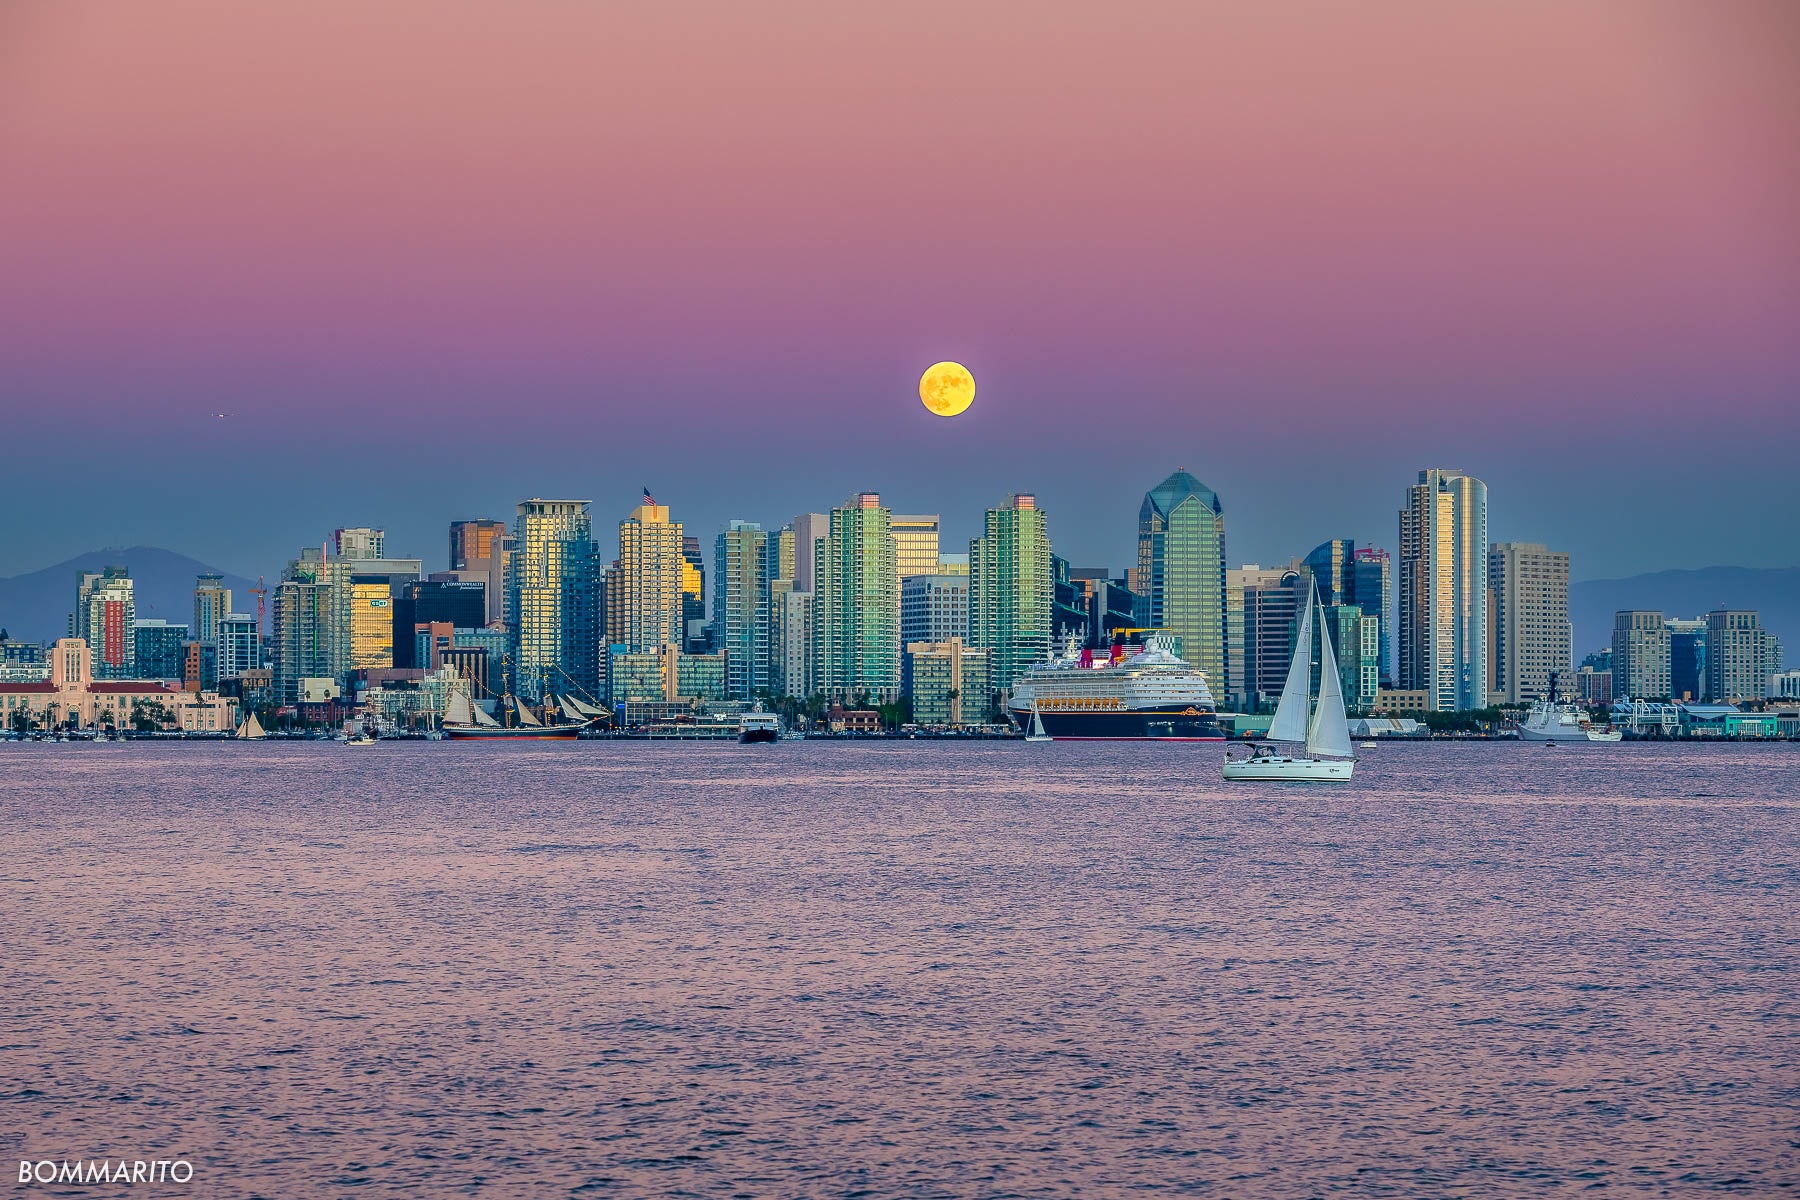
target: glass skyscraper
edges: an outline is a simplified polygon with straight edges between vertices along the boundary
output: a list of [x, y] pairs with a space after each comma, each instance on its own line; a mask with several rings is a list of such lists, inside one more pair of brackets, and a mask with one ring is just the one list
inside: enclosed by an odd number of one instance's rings
[[768, 580], [766, 576], [769, 536], [757, 523], [734, 520], [715, 539], [713, 618], [715, 647], [725, 652], [725, 697], [733, 699], [750, 699], [769, 689]]
[[1140, 509], [1138, 541], [1138, 589], [1145, 599], [1147, 624], [1179, 636], [1181, 657], [1203, 672], [1215, 696], [1229, 695], [1231, 685], [1226, 673], [1224, 524], [1219, 497], [1184, 469], [1179, 469], [1146, 494]]
[[989, 650], [989, 686], [1008, 691], [1020, 675], [1049, 656], [1054, 582], [1044, 511], [1037, 507], [1033, 494], [1014, 494], [999, 507], [986, 512], [984, 534], [970, 542], [969, 607], [969, 641], [972, 646]]
[[531, 499], [517, 505], [508, 607], [514, 647], [511, 684], [517, 693], [538, 700], [547, 684], [550, 691], [565, 690], [571, 683], [589, 696], [599, 698], [597, 562], [588, 500]]
[[1457, 470], [1431, 469], [1419, 471], [1418, 482], [1407, 490], [1405, 507], [1399, 512], [1399, 687], [1425, 691], [1429, 711], [1463, 711], [1487, 707], [1490, 682], [1488, 647], [1488, 543], [1487, 488], [1481, 480]]
[[814, 544], [824, 552], [813, 564], [815, 593], [816, 691], [838, 699], [866, 694], [873, 701], [897, 699], [900, 685], [899, 600], [896, 544], [892, 534], [889, 513], [876, 493], [862, 493], [830, 513], [828, 534]]

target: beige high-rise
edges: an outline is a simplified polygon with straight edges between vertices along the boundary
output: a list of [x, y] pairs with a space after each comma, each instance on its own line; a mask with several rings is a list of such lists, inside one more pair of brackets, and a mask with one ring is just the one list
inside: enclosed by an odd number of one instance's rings
[[1574, 684], [1568, 598], [1569, 556], [1566, 552], [1552, 551], [1540, 543], [1493, 543], [1488, 552], [1488, 577], [1493, 606], [1495, 687], [1509, 704], [1523, 704], [1549, 695], [1551, 673], [1557, 676], [1559, 696], [1572, 699]]
[[683, 645], [683, 526], [669, 519], [669, 507], [648, 502], [634, 509], [619, 525], [619, 559], [617, 569], [608, 573], [606, 600], [607, 641], [611, 645], [624, 645], [629, 652], [652, 651], [666, 645]]

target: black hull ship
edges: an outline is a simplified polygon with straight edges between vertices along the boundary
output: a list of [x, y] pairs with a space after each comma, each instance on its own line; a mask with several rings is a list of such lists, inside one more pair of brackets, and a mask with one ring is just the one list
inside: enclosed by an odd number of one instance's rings
[[1221, 741], [1226, 737], [1218, 722], [1215, 703], [1202, 673], [1171, 652], [1167, 638], [1154, 634], [1137, 653], [1122, 645], [1109, 655], [1079, 649], [1072, 643], [1062, 657], [1033, 668], [1016, 683], [1008, 707], [1022, 726], [1030, 724], [1034, 710], [1043, 730], [1051, 739]]

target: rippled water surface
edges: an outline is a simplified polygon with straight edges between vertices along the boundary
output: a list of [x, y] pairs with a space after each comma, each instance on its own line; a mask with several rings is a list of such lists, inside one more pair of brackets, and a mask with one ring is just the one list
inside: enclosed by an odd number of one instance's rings
[[1382, 745], [1344, 789], [1219, 784], [1216, 747], [1082, 744], [382, 745], [0, 745], [0, 926], [0, 1147], [10, 1186], [20, 1158], [185, 1156], [197, 1166], [188, 1195], [1108, 1196], [1158, 1192], [1236, 1197], [1800, 1193], [1800, 745], [1535, 747], [1512, 744]]

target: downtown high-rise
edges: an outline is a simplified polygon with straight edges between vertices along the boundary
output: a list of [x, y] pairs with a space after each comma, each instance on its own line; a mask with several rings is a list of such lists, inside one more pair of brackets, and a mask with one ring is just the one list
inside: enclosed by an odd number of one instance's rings
[[990, 651], [988, 685], [996, 689], [1010, 690], [1017, 678], [1036, 663], [1046, 660], [1050, 653], [1053, 589], [1050, 546], [1044, 514], [1032, 494], [1010, 495], [1001, 506], [986, 511], [983, 534], [970, 542], [969, 607], [969, 645]]
[[1553, 675], [1559, 695], [1568, 699], [1574, 687], [1571, 629], [1568, 605], [1569, 554], [1534, 543], [1502, 542], [1489, 547], [1488, 580], [1493, 606], [1494, 687], [1508, 704], [1524, 704], [1550, 695]]
[[1486, 708], [1489, 698], [1490, 666], [1488, 652], [1488, 536], [1487, 487], [1481, 480], [1457, 470], [1425, 469], [1406, 493], [1405, 505], [1399, 512], [1398, 687], [1424, 692], [1427, 711], [1462, 711]]
[[491, 519], [453, 521], [449, 527], [449, 569], [459, 580], [482, 582], [485, 586], [485, 624], [502, 623], [506, 620], [507, 589], [507, 569], [513, 545], [512, 535], [503, 521]]
[[566, 691], [571, 685], [593, 698], [599, 694], [597, 554], [592, 531], [590, 500], [532, 498], [517, 505], [509, 576], [508, 623], [511, 630], [512, 657], [510, 686], [518, 693], [537, 700], [546, 691]]
[[99, 680], [131, 679], [136, 672], [136, 607], [134, 583], [127, 568], [109, 566], [100, 571], [78, 572], [77, 600], [70, 633], [85, 640], [89, 650], [92, 678]]
[[899, 599], [896, 544], [891, 531], [891, 515], [876, 493], [866, 491], [830, 513], [828, 535], [816, 541], [813, 568], [814, 597], [815, 691], [837, 699], [865, 696], [873, 701], [897, 698], [900, 686]]
[[734, 519], [715, 538], [713, 617], [713, 644], [725, 653], [725, 696], [746, 701], [768, 691], [770, 684], [769, 579], [768, 533], [758, 524]]
[[685, 640], [684, 576], [688, 567], [681, 522], [670, 521], [670, 507], [656, 504], [647, 494], [644, 501], [619, 523], [619, 557], [606, 576], [606, 631], [608, 644], [632, 652], [660, 651], [663, 646], [683, 647]]
[[1181, 656], [1202, 672], [1215, 696], [1229, 695], [1231, 685], [1226, 672], [1225, 538], [1222, 505], [1217, 495], [1184, 469], [1178, 469], [1145, 495], [1139, 511], [1136, 590], [1144, 597], [1147, 624], [1178, 636]]

